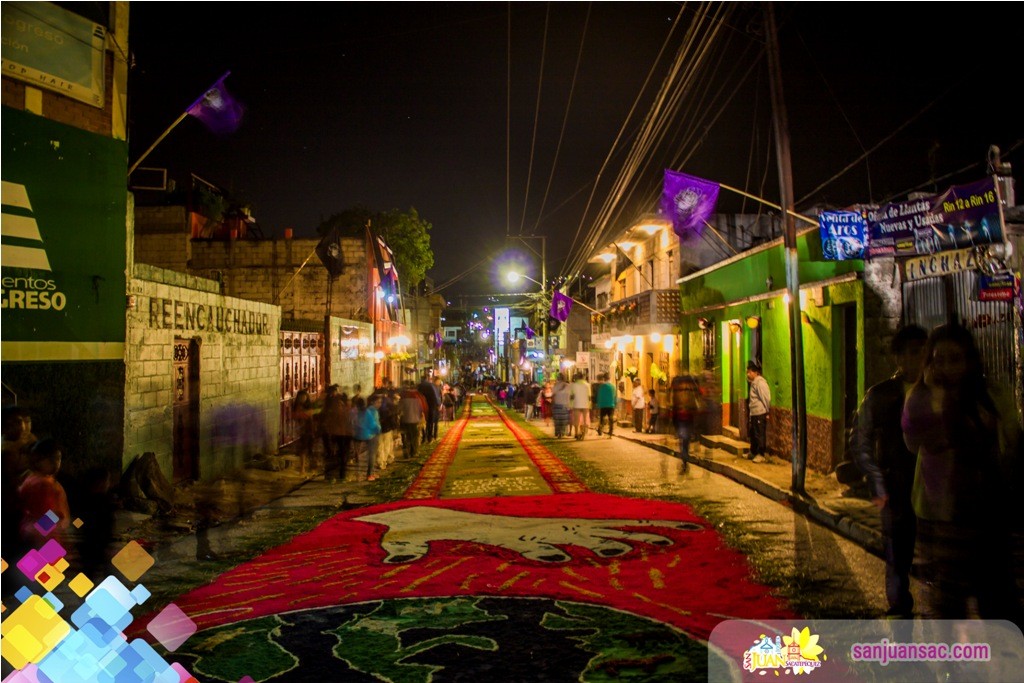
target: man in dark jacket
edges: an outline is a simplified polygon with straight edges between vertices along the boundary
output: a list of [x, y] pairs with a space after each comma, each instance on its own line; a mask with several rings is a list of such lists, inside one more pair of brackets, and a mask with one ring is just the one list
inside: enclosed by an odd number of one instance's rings
[[927, 332], [919, 326], [911, 325], [900, 329], [892, 340], [891, 349], [897, 364], [897, 370], [893, 377], [875, 385], [868, 390], [858, 410], [850, 436], [850, 455], [867, 479], [873, 503], [880, 509], [886, 556], [886, 592], [890, 616], [910, 618], [914, 612], [909, 577], [913, 561], [916, 532], [916, 519], [911, 501], [911, 493], [916, 467], [916, 454], [908, 451], [904, 443], [901, 420], [906, 392], [918, 379], [922, 370]]
[[424, 397], [427, 403], [427, 408], [425, 442], [430, 442], [437, 438], [440, 404], [440, 397], [429, 377], [425, 375], [422, 380], [417, 389]]

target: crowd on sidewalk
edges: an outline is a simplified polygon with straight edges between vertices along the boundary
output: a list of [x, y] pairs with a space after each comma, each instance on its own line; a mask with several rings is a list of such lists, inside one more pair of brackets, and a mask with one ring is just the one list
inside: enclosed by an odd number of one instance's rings
[[350, 470], [356, 463], [366, 462], [365, 479], [372, 481], [385, 469], [398, 459], [409, 459], [415, 456], [421, 443], [430, 443], [438, 438], [438, 427], [441, 422], [452, 421], [465, 400], [465, 388], [460, 384], [448, 385], [439, 377], [424, 377], [418, 384], [408, 382], [398, 389], [389, 379], [364, 398], [361, 385], [355, 385], [351, 396], [337, 385], [328, 386], [320, 410], [315, 409], [307, 392], [299, 392], [293, 402], [292, 418], [299, 426], [299, 438], [294, 449], [303, 470], [323, 471], [325, 477], [344, 480], [353, 474]]

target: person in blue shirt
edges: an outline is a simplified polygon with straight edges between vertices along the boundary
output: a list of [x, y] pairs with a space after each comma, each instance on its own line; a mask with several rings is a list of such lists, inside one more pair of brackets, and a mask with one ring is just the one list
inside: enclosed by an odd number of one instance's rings
[[357, 399], [357, 405], [360, 409], [357, 414], [356, 429], [356, 440], [365, 445], [367, 456], [367, 481], [372, 481], [378, 479], [375, 470], [377, 455], [377, 449], [381, 427], [379, 416], [379, 407], [382, 399], [378, 393], [370, 396], [364, 408], [361, 407], [362, 399]]

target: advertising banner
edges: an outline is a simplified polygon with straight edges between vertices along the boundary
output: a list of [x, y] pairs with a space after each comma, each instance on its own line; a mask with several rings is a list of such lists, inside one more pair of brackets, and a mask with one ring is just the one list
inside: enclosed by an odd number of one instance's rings
[[104, 106], [104, 52], [106, 39], [105, 28], [50, 2], [4, 2], [2, 6], [3, 33], [2, 56], [3, 74], [41, 88], [47, 89], [100, 108]]
[[2, 111], [3, 164], [2, 173], [2, 287], [1, 291], [3, 361], [122, 360], [124, 356], [126, 293], [127, 152], [125, 143], [51, 121], [45, 118], [4, 107]]
[[866, 224], [863, 217], [859, 212], [847, 211], [824, 211], [819, 216], [819, 225], [821, 241], [824, 258], [828, 260], [847, 260], [864, 259]]
[[977, 182], [953, 187], [938, 195], [887, 205], [868, 213], [869, 238], [867, 248], [867, 258], [895, 256], [917, 256], [1004, 242], [1002, 216], [994, 177], [989, 177]]

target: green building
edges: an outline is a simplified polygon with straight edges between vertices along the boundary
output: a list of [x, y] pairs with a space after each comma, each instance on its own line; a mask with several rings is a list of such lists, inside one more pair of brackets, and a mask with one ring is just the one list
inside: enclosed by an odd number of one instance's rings
[[[721, 422], [708, 430], [746, 440], [747, 361], [758, 359], [773, 393], [768, 432], [769, 452], [788, 460], [792, 451], [793, 392], [789, 314], [784, 245], [780, 238], [679, 279], [681, 298], [680, 332], [683, 338], [683, 369], [704, 379], [716, 401], [721, 401]], [[883, 341], [897, 328], [900, 320], [899, 291], [883, 277], [874, 277], [883, 268], [863, 261], [829, 261], [824, 259], [817, 227], [798, 234], [798, 247], [808, 467], [827, 473], [842, 459], [845, 431], [866, 387], [891, 373]]]

